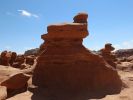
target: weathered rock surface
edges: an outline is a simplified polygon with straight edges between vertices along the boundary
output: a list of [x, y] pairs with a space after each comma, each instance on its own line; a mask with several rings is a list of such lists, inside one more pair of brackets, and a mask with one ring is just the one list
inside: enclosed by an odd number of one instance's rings
[[[103, 58], [93, 53], [85, 48], [82, 44], [83, 38], [84, 38], [89, 34], [87, 28], [87, 14], [78, 14], [78, 15], [74, 17], [74, 23], [56, 25], [52, 25], [48, 26], [48, 33], [43, 35], [42, 34], [42, 39], [44, 39], [46, 44], [44, 49], [42, 53], [39, 58], [38, 58], [36, 67], [34, 71], [33, 78], [33, 84], [37, 86], [39, 91], [41, 89], [43, 97], [44, 98], [40, 100], [44, 100], [46, 97], [46, 100], [51, 100], [50, 97], [54, 100], [86, 100], [89, 98], [95, 98], [102, 97], [108, 94], [118, 93], [121, 91], [122, 83], [118, 75], [116, 70], [111, 67]], [[34, 94], [32, 98], [34, 98], [36, 94]]]
[[4, 86], [0, 86], [0, 100], [6, 100], [7, 96], [7, 88]]

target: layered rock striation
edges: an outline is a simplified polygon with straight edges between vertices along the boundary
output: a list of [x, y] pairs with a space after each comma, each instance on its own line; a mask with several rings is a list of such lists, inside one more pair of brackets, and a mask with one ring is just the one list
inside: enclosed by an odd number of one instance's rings
[[[39, 87], [37, 88], [43, 90], [43, 96], [44, 96], [42, 100], [46, 97], [53, 97], [52, 100], [87, 100], [89, 98], [96, 98], [104, 96], [108, 94], [119, 93], [121, 90], [122, 83], [118, 75], [116, 70], [111, 67], [102, 57], [92, 53], [92, 52], [88, 50], [82, 45], [83, 39], [89, 35], [89, 33], [87, 27], [87, 21], [88, 15], [85, 13], [80, 13], [74, 17], [74, 23], [67, 23], [55, 25], [51, 25], [47, 27], [48, 33], [41, 36], [43, 40], [45, 40], [44, 44], [40, 46], [43, 48], [41, 54], [38, 58], [36, 67], [34, 71], [33, 78], [33, 84]], [[52, 99], [45, 99], [47, 100], [51, 100]]]

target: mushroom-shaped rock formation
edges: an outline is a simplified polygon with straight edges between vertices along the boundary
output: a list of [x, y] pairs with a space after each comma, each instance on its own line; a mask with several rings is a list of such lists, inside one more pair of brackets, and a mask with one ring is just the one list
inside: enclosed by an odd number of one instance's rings
[[104, 48], [100, 50], [101, 54], [103, 57], [107, 62], [108, 63], [113, 67], [116, 68], [116, 63], [115, 65], [116, 57], [113, 53], [112, 55], [112, 52], [115, 48], [111, 45], [113, 44], [108, 43], [104, 45], [106, 46]]
[[[38, 86], [38, 90], [41, 90], [43, 95], [44, 96], [42, 100], [46, 98], [48, 98], [45, 100], [51, 100], [50, 97], [54, 100], [86, 100], [90, 98], [95, 98], [102, 97], [108, 94], [120, 93], [121, 89], [122, 83], [118, 75], [116, 70], [111, 67], [101, 56], [94, 54], [90, 51], [85, 48], [82, 44], [84, 38], [89, 34], [87, 28], [87, 14], [81, 14], [83, 13], [76, 15], [74, 18], [74, 23], [69, 23], [56, 25], [52, 25], [48, 26], [48, 33], [43, 35], [42, 34], [42, 39], [46, 40], [45, 41], [43, 46], [45, 46], [43, 51], [39, 57], [38, 58], [36, 67], [33, 74], [33, 84], [37, 86]], [[33, 99], [35, 95], [34, 93], [33, 97]]]

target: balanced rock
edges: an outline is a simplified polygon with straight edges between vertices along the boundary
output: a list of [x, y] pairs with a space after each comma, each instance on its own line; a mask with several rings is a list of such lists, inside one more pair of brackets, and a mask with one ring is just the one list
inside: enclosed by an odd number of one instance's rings
[[114, 62], [116, 61], [116, 57], [113, 53], [112, 55], [112, 52], [115, 48], [111, 45], [113, 44], [108, 43], [104, 45], [106, 46], [104, 48], [100, 50], [101, 54], [103, 57], [107, 62], [108, 63], [115, 68], [116, 68], [116, 64]]
[[44, 49], [40, 56], [38, 57], [36, 66], [33, 75], [33, 84], [39, 87], [37, 88], [41, 89], [44, 97], [45, 99], [45, 93], [49, 96], [47, 97], [52, 97], [52, 100], [86, 100], [89, 98], [95, 98], [109, 94], [119, 93], [121, 90], [122, 83], [119, 76], [118, 75], [117, 71], [110, 66], [101, 56], [94, 54], [82, 45], [83, 39], [84, 38], [89, 34], [87, 28], [87, 14], [79, 14], [74, 17], [74, 23], [69, 23], [56, 25], [52, 25], [48, 26], [48, 33], [43, 35], [42, 34], [42, 39], [46, 40], [45, 41], [44, 44], [46, 44]]

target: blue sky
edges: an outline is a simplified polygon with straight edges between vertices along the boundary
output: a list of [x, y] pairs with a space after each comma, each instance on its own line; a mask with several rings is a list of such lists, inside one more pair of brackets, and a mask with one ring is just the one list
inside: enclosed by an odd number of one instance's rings
[[6, 49], [8, 50], [15, 51], [19, 53], [21, 53], [28, 49], [33, 48], [39, 47], [39, 45], [43, 42], [40, 37], [42, 33], [47, 33], [46, 29], [48, 24], [67, 22], [72, 22], [73, 16], [80, 12], [85, 12], [89, 14], [89, 20], [88, 18], [89, 25], [88, 27], [90, 34], [85, 40], [84, 38], [84, 45], [88, 48], [92, 50], [96, 50], [101, 48], [105, 45], [104, 44], [108, 42], [113, 44], [117, 49], [120, 48], [133, 48], [133, 0], [0, 0], [0, 51], [2, 51]]

